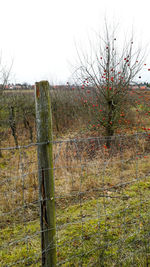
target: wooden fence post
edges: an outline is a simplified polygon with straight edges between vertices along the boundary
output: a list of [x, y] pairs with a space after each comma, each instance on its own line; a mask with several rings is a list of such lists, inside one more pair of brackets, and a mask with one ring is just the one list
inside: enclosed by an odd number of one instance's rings
[[38, 166], [39, 188], [40, 210], [41, 236], [42, 260], [42, 267], [56, 267], [56, 229], [55, 210], [54, 187], [53, 165], [52, 144], [52, 122], [51, 105], [49, 91], [50, 87], [48, 81], [36, 82], [35, 91], [36, 118], [37, 133], [38, 153]]

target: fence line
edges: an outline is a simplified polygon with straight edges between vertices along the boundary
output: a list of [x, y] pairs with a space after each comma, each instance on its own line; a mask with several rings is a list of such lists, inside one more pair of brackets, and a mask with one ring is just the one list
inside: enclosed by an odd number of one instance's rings
[[[95, 148], [97, 153], [91, 161], [88, 156], [88, 152], [83, 158], [84, 150], [81, 151], [79, 146], [78, 159], [74, 153], [74, 143], [68, 148], [66, 142], [62, 142], [61, 148], [57, 143], [53, 143], [57, 156], [56, 166], [54, 166], [55, 180], [55, 191], [62, 179], [62, 189], [55, 194], [56, 210], [56, 217], [57, 225], [56, 230], [57, 266], [67, 266], [67, 264], [72, 264], [75, 258], [77, 262], [76, 266], [84, 265], [91, 266], [100, 257], [102, 261], [109, 266], [114, 262], [119, 265], [124, 260], [129, 261], [129, 267], [132, 262], [138, 263], [139, 259], [136, 259], [137, 251], [141, 251], [143, 256], [142, 264], [149, 261], [149, 226], [148, 222], [150, 217], [149, 200], [149, 178], [150, 180], [149, 166], [150, 154], [148, 150], [144, 151], [135, 144], [130, 152], [125, 148], [119, 148], [117, 156], [108, 154], [102, 156], [101, 152], [102, 146]], [[23, 152], [27, 149], [22, 147], [21, 152], [22, 158], [18, 157], [19, 166], [23, 165], [22, 174], [15, 177], [9, 181], [10, 185], [10, 192], [17, 192], [16, 183], [22, 183], [21, 188], [24, 198], [23, 202], [18, 203], [18, 208], [13, 207], [9, 212], [1, 212], [2, 224], [13, 216], [13, 223], [10, 229], [15, 226], [14, 232], [20, 224], [20, 220], [24, 221], [23, 233], [18, 230], [17, 235], [11, 238], [10, 242], [5, 241], [4, 245], [0, 248], [5, 252], [8, 251], [8, 256], [12, 248], [21, 246], [21, 244], [26, 243], [26, 250], [31, 254], [32, 242], [39, 242], [41, 231], [38, 224], [38, 208], [41, 201], [37, 196], [37, 189], [35, 189], [36, 193], [36, 198], [33, 202], [27, 199], [27, 193], [31, 186], [27, 190], [26, 188], [29, 176], [37, 175], [38, 171], [30, 171], [29, 164], [29, 160]], [[39, 243], [38, 248], [31, 257], [26, 256], [25, 258], [13, 260], [6, 265], [10, 266], [32, 264], [40, 264], [41, 259], [40, 246]], [[88, 174], [90, 177], [90, 183], [100, 181], [99, 185], [95, 184], [92, 188], [83, 188], [84, 179], [88, 179]], [[64, 180], [68, 174], [70, 181], [70, 192], [63, 190]], [[114, 174], [116, 180], [114, 185], [109, 183], [114, 181], [113, 172], [109, 173], [109, 182], [106, 172], [116, 167], [122, 169], [120, 174], [117, 169]], [[123, 174], [124, 178], [117, 178], [125, 171], [122, 167], [131, 172], [126, 179], [127, 172]], [[139, 145], [143, 140], [145, 143], [145, 135], [138, 135]], [[1, 184], [2, 188], [8, 184], [7, 176]], [[118, 247], [119, 259], [114, 251], [114, 247]], [[24, 210], [24, 218], [20, 219], [21, 210]], [[66, 151], [70, 154], [70, 162], [68, 162]], [[9, 188], [7, 187], [4, 193], [9, 195]], [[118, 232], [118, 237], [112, 241], [113, 233], [116, 237]], [[36, 160], [31, 160], [31, 165], [35, 165]], [[32, 153], [33, 148], [29, 147], [27, 150]], [[29, 228], [33, 229], [33, 225], [36, 225], [35, 229], [29, 232]], [[136, 242], [140, 242], [141, 246], [137, 248]], [[4, 152], [9, 156], [11, 150]], [[34, 215], [34, 206], [37, 210], [35, 217]], [[62, 165], [67, 159], [67, 166]], [[141, 192], [141, 185], [146, 189]], [[133, 246], [131, 250], [125, 246]], [[76, 189], [75, 181], [79, 183]], [[1, 231], [3, 236], [5, 227]], [[71, 189], [75, 185], [75, 191]], [[141, 167], [145, 168], [142, 173]], [[148, 140], [146, 146], [150, 145]], [[76, 141], [78, 146], [81, 143]], [[25, 163], [28, 162], [28, 169]], [[30, 218], [29, 213], [33, 213]], [[135, 215], [133, 210], [137, 211]], [[94, 262], [91, 262], [94, 256]], [[88, 257], [88, 263], [85, 261]], [[137, 166], [136, 162], [141, 165]], [[95, 141], [95, 137], [91, 140]], [[91, 227], [91, 231], [87, 230]], [[65, 235], [61, 235], [64, 231]], [[126, 137], [127, 141], [130, 138]], [[10, 173], [13, 174], [13, 169]], [[80, 247], [77, 250], [76, 246]], [[24, 185], [22, 178], [24, 178]], [[47, 201], [48, 199], [42, 199]], [[62, 208], [64, 212], [61, 212]]]
[[76, 138], [63, 140], [47, 140], [46, 142], [42, 142], [30, 143], [29, 144], [20, 146], [20, 145], [12, 147], [0, 147], [0, 150], [15, 150], [19, 149], [32, 147], [40, 145], [46, 145], [50, 143], [54, 144], [71, 143], [79, 142], [84, 141], [93, 140], [91, 141], [98, 140], [105, 141], [109, 138], [111, 140], [113, 140], [117, 138], [120, 138], [120, 140], [126, 138], [140, 136], [145, 136], [149, 138], [150, 136], [150, 134], [148, 132], [144, 132], [140, 133], [141, 132], [137, 132], [129, 135], [123, 135], [105, 136], [96, 137], [80, 138]]
[[[111, 141], [111, 146], [108, 150], [105, 143], [108, 137], [99, 137], [77, 138], [62, 140], [52, 140], [48, 138], [43, 142], [37, 142], [24, 145], [5, 147], [2, 142], [3, 158], [0, 159], [1, 174], [0, 178], [1, 194], [0, 198], [1, 244], [2, 258], [0, 262], [1, 266], [41, 266], [42, 257], [46, 254], [51, 254], [54, 249], [56, 249], [57, 261], [55, 266], [124, 266], [149, 266], [150, 262], [150, 200], [149, 196], [150, 184], [150, 143], [149, 134], [147, 133], [137, 133], [130, 135], [117, 135], [110, 137]], [[47, 204], [51, 199], [51, 195], [39, 197], [38, 177], [38, 173], [50, 171], [53, 170], [55, 183], [55, 194], [53, 198], [55, 203], [56, 217], [56, 227], [40, 228], [39, 212], [42, 204]], [[37, 163], [37, 147], [47, 146], [53, 144], [53, 166], [45, 166], [39, 167]], [[54, 238], [54, 242], [49, 240], [41, 252], [41, 235], [50, 232], [55, 229], [56, 231]]]

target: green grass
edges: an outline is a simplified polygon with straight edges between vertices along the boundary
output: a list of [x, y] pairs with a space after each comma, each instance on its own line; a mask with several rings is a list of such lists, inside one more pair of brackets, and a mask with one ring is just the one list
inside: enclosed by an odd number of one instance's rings
[[[96, 197], [96, 199], [79, 199], [79, 203], [69, 205], [68, 201], [57, 208], [57, 255], [59, 266], [80, 266], [81, 262], [83, 266], [149, 266], [150, 262], [150, 214], [148, 213], [150, 204], [149, 194], [150, 188], [150, 183], [149, 178], [139, 181], [131, 185], [111, 193], [111, 197]], [[23, 223], [15, 223], [4, 227], [1, 233], [0, 242], [4, 248], [1, 251], [1, 266], [30, 266], [40, 266], [40, 232], [39, 219], [35, 220], [36, 221]]]

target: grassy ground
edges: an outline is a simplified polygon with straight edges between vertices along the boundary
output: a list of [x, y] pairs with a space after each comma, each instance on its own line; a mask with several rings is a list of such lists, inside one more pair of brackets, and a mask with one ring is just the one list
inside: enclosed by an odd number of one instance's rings
[[[57, 244], [57, 266], [83, 266], [115, 266], [119, 267], [138, 266], [150, 266], [150, 200], [149, 196], [150, 188], [150, 140], [148, 134], [129, 135], [137, 131], [145, 131], [142, 126], [149, 128], [149, 117], [147, 112], [140, 103], [139, 109], [143, 112], [142, 119], [131, 129], [122, 128], [121, 133], [126, 135], [113, 138], [110, 149], [106, 149], [106, 139], [96, 137], [103, 133], [96, 130], [85, 130], [85, 125], [88, 120], [88, 110], [84, 111], [79, 105], [79, 99], [67, 97], [66, 92], [59, 100], [57, 94], [53, 100], [53, 114], [58, 116], [54, 116], [54, 128], [57, 133], [56, 141], [59, 135], [64, 142], [57, 143], [53, 145], [54, 158], [57, 234], [56, 238]], [[1, 189], [0, 202], [0, 224], [1, 228], [0, 241], [1, 250], [0, 255], [0, 265], [4, 267], [9, 266], [41, 266], [41, 252], [39, 206], [38, 197], [38, 171], [36, 145], [28, 148], [2, 151], [2, 158], [0, 155], [0, 185]], [[35, 126], [32, 101], [27, 94], [26, 102], [23, 95], [18, 102], [16, 97], [12, 100], [17, 102], [16, 117], [16, 133], [20, 144], [31, 143], [30, 125], [33, 129], [33, 143], [35, 139]], [[3, 119], [0, 123], [0, 147], [15, 147], [14, 139], [9, 124], [9, 114], [8, 109], [0, 109]], [[30, 111], [26, 114], [26, 124], [23, 119], [25, 110]], [[138, 119], [137, 111], [133, 109], [134, 116]], [[69, 137], [74, 139], [68, 142]], [[10, 101], [11, 96], [5, 100]], [[90, 136], [94, 137], [90, 139], [86, 139]], [[81, 140], [73, 140], [82, 138]]]
[[[57, 232], [57, 258], [58, 266], [149, 266], [150, 262], [150, 216], [149, 212], [150, 202], [149, 194], [150, 190], [150, 179], [149, 166], [150, 162], [149, 147], [149, 142], [144, 136], [138, 137], [115, 140], [112, 144], [112, 151], [105, 150], [103, 141], [97, 144], [96, 139], [80, 141], [81, 142], [66, 142], [54, 145], [55, 180], [56, 198]], [[2, 247], [1, 252], [1, 266], [41, 266], [40, 239], [40, 227], [38, 211], [38, 189], [37, 174], [36, 151], [35, 146], [34, 148], [3, 152], [3, 158], [0, 159], [1, 173], [1, 229], [0, 242]], [[118, 145], [122, 143], [121, 147]]]
[[[104, 204], [102, 198], [98, 198], [95, 200], [90, 200], [82, 201], [82, 205], [77, 204], [71, 205], [65, 209], [61, 208], [57, 210], [57, 249], [58, 265], [65, 266], [80, 266], [81, 262], [83, 266], [149, 266], [150, 262], [150, 251], [149, 234], [150, 230], [149, 221], [150, 217], [148, 212], [150, 204], [149, 196], [150, 182], [146, 179], [124, 190], [124, 199], [118, 191], [118, 196], [115, 200], [111, 198], [105, 199], [106, 210], [104, 210]], [[39, 219], [23, 224], [18, 223], [11, 226], [5, 226], [1, 235], [1, 241], [4, 247], [1, 253], [1, 266], [9, 266], [9, 264], [13, 266], [40, 266], [40, 250]], [[139, 186], [141, 191], [144, 191], [144, 197], [139, 194]]]

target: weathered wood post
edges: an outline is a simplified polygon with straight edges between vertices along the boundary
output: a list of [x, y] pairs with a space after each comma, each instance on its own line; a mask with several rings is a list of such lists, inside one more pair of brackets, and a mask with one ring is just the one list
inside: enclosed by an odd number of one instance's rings
[[56, 235], [55, 207], [54, 192], [54, 181], [53, 170], [52, 147], [52, 122], [51, 105], [49, 91], [49, 85], [48, 81], [42, 81], [36, 83], [35, 92], [36, 118], [37, 132], [38, 154], [38, 166], [39, 188], [40, 210], [41, 236], [42, 260], [42, 267], [56, 267], [56, 243], [55, 239]]

